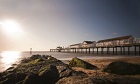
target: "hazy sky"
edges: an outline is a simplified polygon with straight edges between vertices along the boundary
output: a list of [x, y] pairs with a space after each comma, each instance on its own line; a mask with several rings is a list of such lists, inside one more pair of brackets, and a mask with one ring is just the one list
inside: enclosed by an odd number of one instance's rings
[[55, 48], [60, 45], [61, 46], [67, 46], [71, 44], [83, 42], [85, 40], [97, 41], [103, 39], [115, 37], [125, 35], [132, 35], [135, 37], [140, 37], [140, 0], [0, 0], [0, 23], [5, 20], [12, 20], [16, 21], [20, 25], [20, 29], [23, 31], [19, 33], [6, 34], [6, 31], [2, 31], [2, 26], [0, 26], [0, 51], [10, 50], [14, 50], [25, 51], [31, 49], [29, 48], [33, 48], [33, 50], [48, 50], [51, 48]]

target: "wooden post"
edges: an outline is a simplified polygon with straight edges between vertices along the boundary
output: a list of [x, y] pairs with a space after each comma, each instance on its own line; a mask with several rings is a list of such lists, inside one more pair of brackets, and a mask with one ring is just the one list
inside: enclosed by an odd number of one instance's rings
[[74, 49], [73, 48], [71, 52], [74, 53]]
[[116, 48], [116, 56], [117, 54], [117, 46]]
[[90, 47], [89, 49], [89, 55], [90, 53]]
[[136, 45], [135, 48], [135, 56], [137, 54], [136, 51]]
[[139, 56], [140, 54], [140, 45], [139, 47]]
[[128, 55], [130, 55], [130, 47], [128, 47]]
[[125, 55], [125, 47], [123, 47], [123, 55]]
[[113, 56], [114, 54], [114, 46], [113, 48]]
[[87, 47], [86, 49], [86, 54], [87, 52]]
[[32, 48], [30, 48], [30, 55], [32, 55]]
[[121, 56], [122, 54], [122, 45], [120, 48]]
[[97, 49], [97, 55], [98, 53], [98, 47]]
[[103, 46], [101, 49], [101, 54], [103, 54]]

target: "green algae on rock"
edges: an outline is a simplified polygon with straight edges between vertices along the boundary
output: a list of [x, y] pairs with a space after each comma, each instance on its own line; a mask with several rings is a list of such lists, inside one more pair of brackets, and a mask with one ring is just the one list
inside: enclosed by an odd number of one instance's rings
[[79, 59], [79, 58], [76, 57], [74, 58], [70, 61], [69, 66], [74, 67], [79, 67], [87, 69], [97, 69], [97, 67], [89, 63], [84, 61], [84, 60]]
[[72, 76], [76, 74], [78, 74], [76, 75], [84, 74], [80, 72], [80, 73], [73, 70], [66, 64], [59, 60], [58, 60], [55, 58], [51, 56], [47, 55], [45, 56], [44, 54], [43, 56], [39, 55], [33, 55], [33, 56], [26, 58], [22, 60], [21, 61], [21, 62], [14, 67], [11, 67], [9, 68], [5, 71], [1, 73], [0, 74], [0, 84], [54, 84], [60, 79], [64, 77], [67, 77]]

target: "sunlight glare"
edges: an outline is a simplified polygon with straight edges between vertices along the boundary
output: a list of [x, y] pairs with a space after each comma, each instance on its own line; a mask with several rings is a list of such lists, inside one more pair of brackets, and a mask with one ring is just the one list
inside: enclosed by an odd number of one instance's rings
[[6, 20], [2, 22], [1, 21], [2, 28], [4, 31], [5, 32], [9, 34], [12, 34], [17, 33], [21, 31], [20, 26], [16, 21], [12, 20]]
[[14, 63], [18, 60], [20, 56], [20, 52], [14, 51], [6, 51], [1, 54], [2, 58], [2, 63], [6, 65], [10, 65]]

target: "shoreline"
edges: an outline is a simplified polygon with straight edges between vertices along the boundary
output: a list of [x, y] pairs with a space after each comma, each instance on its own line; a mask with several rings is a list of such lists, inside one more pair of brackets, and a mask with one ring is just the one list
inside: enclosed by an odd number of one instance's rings
[[[3, 84], [14, 82], [21, 84], [33, 84], [37, 82], [40, 84], [47, 84], [45, 83], [54, 84], [67, 84], [65, 83], [74, 84], [85, 84], [94, 83], [94, 81], [98, 82], [100, 83], [98, 84], [113, 84], [111, 83], [120, 84], [122, 81], [125, 84], [129, 82], [131, 83], [135, 83], [136, 82], [138, 84], [140, 83], [140, 71], [139, 73], [140, 65], [140, 57], [137, 56], [133, 57], [127, 57], [127, 58], [123, 56], [111, 59], [107, 58], [105, 59], [100, 57], [100, 59], [93, 59], [95, 58], [85, 59], [74, 58], [71, 60], [60, 60], [52, 56], [48, 55], [32, 55], [32, 56], [28, 58], [22, 59], [20, 63], [15, 66], [13, 66], [9, 68], [3, 72], [0, 73], [0, 83]], [[123, 70], [118, 70], [119, 66], [120, 67], [126, 71], [129, 71], [129, 73], [131, 73], [135, 67], [135, 65], [137, 65], [139, 66], [137, 70], [139, 74], [125, 74], [126, 75], [108, 72], [104, 72], [105, 68], [109, 66], [112, 62], [122, 61], [123, 64], [119, 64], [118, 68], [114, 68], [121, 73], [123, 72], [124, 73]], [[135, 64], [130, 68], [131, 67], [126, 68], [127, 65], [123, 65], [126, 64], [124, 63], [132, 65]], [[101, 83], [100, 82], [101, 80], [103, 82]], [[36, 79], [38, 80], [34, 80], [34, 78]], [[116, 66], [111, 66], [114, 67]]]

